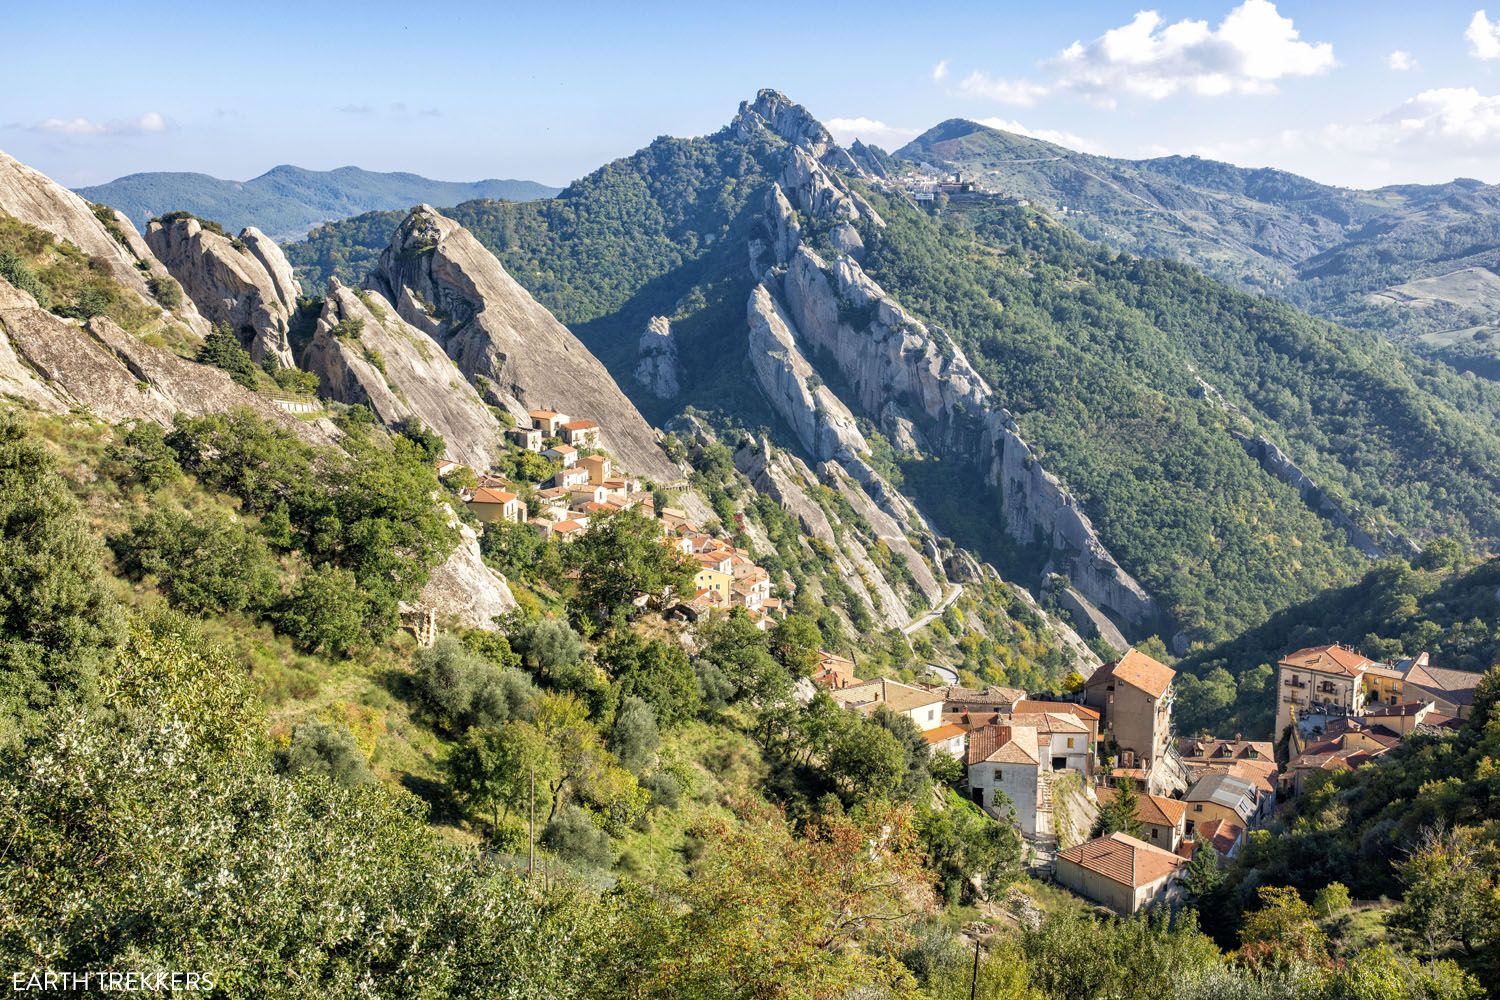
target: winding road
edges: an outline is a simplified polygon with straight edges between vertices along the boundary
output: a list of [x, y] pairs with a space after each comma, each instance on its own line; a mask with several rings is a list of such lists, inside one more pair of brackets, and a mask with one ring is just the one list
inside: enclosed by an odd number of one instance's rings
[[963, 584], [954, 584], [949, 592], [938, 605], [932, 609], [902, 628], [903, 634], [909, 636], [928, 624], [943, 613], [963, 592]]

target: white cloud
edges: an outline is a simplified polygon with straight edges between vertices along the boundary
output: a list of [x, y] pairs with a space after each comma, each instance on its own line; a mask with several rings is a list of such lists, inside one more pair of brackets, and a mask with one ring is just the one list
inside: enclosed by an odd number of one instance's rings
[[922, 130], [889, 125], [881, 121], [862, 116], [858, 117], [839, 117], [828, 119], [825, 124], [829, 131], [840, 144], [847, 145], [857, 138], [867, 143], [875, 144], [889, 151], [897, 148], [919, 135]]
[[1101, 153], [1104, 151], [1095, 142], [1071, 132], [1049, 129], [1032, 129], [1018, 121], [993, 117], [977, 119], [978, 123], [989, 127], [1030, 137], [1053, 143], [1075, 151], [1089, 153]]
[[1482, 60], [1500, 59], [1500, 22], [1490, 22], [1484, 9], [1479, 9], [1473, 16], [1464, 34], [1469, 43], [1471, 55]]
[[1042, 81], [997, 79], [976, 71], [958, 86], [962, 93], [1025, 106], [1049, 94], [1074, 94], [1111, 108], [1122, 94], [1158, 100], [1180, 93], [1214, 96], [1233, 93], [1270, 93], [1279, 79], [1325, 73], [1336, 64], [1331, 43], [1303, 41], [1292, 20], [1281, 15], [1272, 0], [1244, 0], [1213, 29], [1206, 20], [1185, 20], [1169, 23], [1156, 11], [1139, 11], [1127, 25], [1114, 28], [1086, 43], [1077, 41], [1042, 65], [1048, 76]]
[[31, 130], [73, 136], [135, 135], [165, 132], [168, 124], [162, 114], [152, 111], [127, 119], [117, 119], [101, 122], [82, 117], [68, 118], [48, 118], [31, 126]]
[[1402, 72], [1418, 69], [1419, 65], [1418, 61], [1409, 52], [1402, 50], [1394, 50], [1386, 57], [1386, 63], [1389, 69]]
[[944, 59], [936, 63], [931, 71], [931, 76], [934, 81], [942, 81], [947, 78], [949, 69], [949, 60]]
[[1489, 151], [1500, 151], [1500, 95], [1486, 96], [1471, 88], [1442, 88], [1423, 91], [1372, 123], [1369, 128], [1392, 141], [1408, 145], [1419, 144], [1428, 149], [1443, 148], [1457, 153]]

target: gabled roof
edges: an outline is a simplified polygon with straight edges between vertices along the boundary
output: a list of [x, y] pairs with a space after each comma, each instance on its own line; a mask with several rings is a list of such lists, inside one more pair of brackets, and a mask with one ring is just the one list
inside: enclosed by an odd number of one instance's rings
[[597, 422], [589, 419], [581, 419], [567, 422], [561, 425], [563, 430], [580, 430], [593, 429], [599, 426]]
[[564, 415], [555, 411], [545, 410], [529, 410], [527, 415], [535, 419], [550, 419]]
[[1282, 658], [1279, 663], [1293, 668], [1309, 670], [1321, 673], [1357, 677], [1368, 667], [1377, 663], [1346, 646], [1333, 644], [1302, 648]]
[[1092, 732], [1092, 728], [1069, 714], [1051, 712], [1039, 713], [1031, 712], [1025, 713], [1012, 711], [1009, 715], [1013, 725], [1034, 727], [1039, 733], [1072, 733], [1087, 735]]
[[933, 729], [925, 731], [921, 734], [925, 742], [931, 745], [944, 742], [955, 737], [962, 736], [966, 731], [963, 727], [952, 724], [944, 724]]
[[543, 454], [554, 453], [563, 455], [576, 453], [577, 449], [565, 444], [559, 444], [548, 448]]
[[1014, 703], [1010, 711], [1015, 714], [1049, 713], [1070, 715], [1097, 723], [1101, 720], [1101, 714], [1096, 710], [1077, 703], [1057, 701], [1043, 701], [1024, 699]]
[[1155, 882], [1175, 872], [1188, 861], [1184, 858], [1122, 833], [1113, 833], [1058, 853], [1058, 859], [1069, 861], [1117, 883], [1135, 889]]
[[1212, 819], [1195, 826], [1195, 836], [1212, 846], [1220, 855], [1228, 855], [1245, 833], [1245, 829], [1242, 825], [1222, 819]]
[[[1149, 825], [1175, 827], [1182, 821], [1188, 808], [1184, 802], [1158, 795], [1139, 792], [1136, 818]], [[1112, 800], [1119, 790], [1111, 785], [1095, 789], [1102, 804]]]
[[1176, 672], [1148, 655], [1132, 648], [1114, 663], [1094, 672], [1085, 684], [1091, 688], [1100, 686], [1111, 680], [1126, 684], [1144, 692], [1154, 698], [1161, 698], [1170, 686]]
[[517, 499], [516, 494], [487, 487], [480, 486], [473, 491], [470, 502], [486, 504], [505, 504]]
[[1202, 776], [1189, 789], [1185, 797], [1188, 802], [1210, 802], [1230, 808], [1237, 808], [1242, 799], [1248, 798], [1253, 801], [1255, 796], [1255, 787], [1254, 783], [1232, 775], [1225, 771], [1212, 770]]
[[1274, 748], [1272, 742], [1207, 738], [1184, 738], [1177, 741], [1178, 755], [1188, 760], [1222, 762], [1230, 760], [1274, 761]]
[[1409, 669], [1405, 678], [1406, 683], [1414, 685], [1424, 691], [1440, 697], [1447, 702], [1458, 705], [1472, 705], [1475, 687], [1483, 675], [1476, 673], [1428, 666], [1418, 663]]
[[987, 725], [970, 732], [966, 762], [971, 765], [981, 763], [1001, 763], [1040, 766], [1036, 729], [1024, 726], [1002, 725]]

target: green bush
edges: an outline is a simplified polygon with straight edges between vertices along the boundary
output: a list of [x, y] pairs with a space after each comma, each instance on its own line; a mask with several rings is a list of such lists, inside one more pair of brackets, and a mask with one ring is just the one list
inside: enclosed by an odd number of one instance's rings
[[570, 804], [563, 807], [544, 827], [541, 838], [542, 844], [564, 859], [572, 862], [602, 867], [608, 866], [613, 858], [609, 835], [595, 823], [589, 813], [580, 807]]
[[351, 786], [371, 783], [375, 780], [364, 754], [347, 726], [335, 725], [319, 720], [310, 720], [299, 725], [294, 729], [288, 746], [282, 755], [282, 762], [287, 772], [295, 774], [309, 773], [321, 775], [338, 785]]
[[254, 611], [271, 605], [279, 596], [277, 567], [263, 538], [244, 523], [212, 510], [193, 515], [157, 508], [136, 522], [128, 532], [109, 540], [122, 570], [134, 580], [153, 575], [173, 606], [197, 614]]
[[432, 718], [449, 731], [461, 732], [475, 726], [499, 726], [508, 721], [530, 719], [537, 691], [530, 679], [518, 671], [499, 667], [455, 637], [443, 635], [430, 647], [419, 650], [414, 659], [414, 687], [418, 700]]
[[356, 647], [372, 638], [367, 619], [372, 610], [359, 585], [357, 576], [350, 571], [325, 564], [306, 573], [274, 612], [273, 618], [277, 631], [291, 638], [298, 647], [307, 652], [322, 652], [333, 657], [347, 657]]
[[183, 294], [181, 287], [177, 281], [168, 275], [152, 274], [147, 280], [148, 286], [152, 294], [160, 305], [167, 309], [176, 309], [182, 304]]
[[195, 360], [201, 364], [211, 365], [225, 371], [236, 383], [254, 391], [258, 385], [257, 368], [251, 356], [227, 325], [216, 324], [196, 353]]

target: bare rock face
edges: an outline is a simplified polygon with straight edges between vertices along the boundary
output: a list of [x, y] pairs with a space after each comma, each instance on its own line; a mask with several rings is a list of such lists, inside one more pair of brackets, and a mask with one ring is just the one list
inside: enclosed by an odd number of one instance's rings
[[771, 250], [777, 264], [786, 264], [801, 241], [802, 231], [794, 208], [780, 185], [774, 182], [767, 193], [766, 204], [767, 229]]
[[448, 459], [482, 471], [490, 466], [503, 435], [499, 422], [445, 352], [427, 334], [404, 322], [378, 293], [353, 291], [334, 280], [330, 284], [314, 336], [303, 357], [303, 367], [321, 377], [320, 394], [345, 403], [367, 405], [387, 428], [412, 418], [443, 435]]
[[445, 562], [434, 568], [417, 602], [421, 606], [436, 609], [439, 616], [467, 628], [494, 630], [498, 628], [495, 619], [516, 608], [517, 604], [504, 578], [494, 572], [483, 562], [476, 533], [466, 525], [459, 524], [455, 517], [452, 522], [460, 527], [460, 541]]
[[146, 243], [207, 321], [229, 325], [257, 361], [269, 356], [286, 368], [294, 365], [288, 338], [292, 316], [296, 309], [297, 285], [279, 248], [256, 230], [246, 230], [238, 240], [243, 249], [226, 237], [205, 228], [196, 218], [180, 218], [166, 224], [153, 220], [146, 233]]
[[[218, 369], [193, 363], [138, 339], [104, 317], [96, 317], [83, 327], [41, 309], [32, 298], [0, 279], [0, 392], [31, 400], [49, 408], [83, 408], [109, 423], [144, 419], [166, 426], [179, 411], [196, 417], [246, 407], [264, 419], [287, 428], [311, 443], [332, 443], [338, 434], [329, 422], [298, 421], [236, 383]], [[5, 364], [5, 358], [15, 358], [15, 365]]]
[[[95, 215], [86, 201], [39, 172], [0, 152], [0, 212], [47, 231], [77, 247], [91, 259], [99, 261], [115, 280], [143, 297], [150, 298], [150, 292], [144, 277], [135, 265], [138, 258], [125, 243], [120, 242]], [[120, 229], [127, 241], [134, 228], [127, 224]]]
[[955, 345], [939, 339], [893, 300], [848, 256], [830, 265], [805, 246], [797, 248], [782, 284], [790, 325], [821, 356], [831, 356], [861, 411], [879, 419], [885, 435], [905, 448], [920, 439], [942, 453], [970, 459], [999, 490], [1006, 533], [1026, 544], [1039, 537], [1049, 541], [1060, 572], [1066, 573], [1089, 601], [1133, 627], [1146, 628], [1156, 619], [1156, 603], [1110, 554], [1077, 502], [1037, 460], [1010, 413], [997, 405], [992, 390]]
[[759, 126], [768, 130], [793, 146], [803, 150], [824, 166], [856, 176], [864, 174], [863, 170], [849, 154], [837, 144], [825, 127], [804, 108], [774, 89], [761, 89], [754, 102], [741, 102], [735, 125], [742, 130]]
[[523, 418], [527, 408], [549, 408], [600, 423], [602, 443], [627, 470], [663, 481], [676, 481], [682, 474], [661, 452], [657, 435], [614, 382], [601, 363], [578, 340], [506, 272], [495, 257], [463, 228], [426, 205], [417, 207], [399, 227], [368, 283], [393, 303], [401, 318], [433, 338], [488, 400]]
[[638, 356], [635, 377], [651, 394], [661, 399], [672, 399], [680, 392], [680, 375], [677, 347], [668, 318], [656, 315], [650, 319], [638, 343]]
[[869, 449], [848, 408], [821, 380], [801, 352], [786, 316], [765, 285], [761, 283], [752, 292], [747, 307], [749, 326], [749, 357], [759, 385], [772, 405], [791, 426], [808, 453], [820, 461], [841, 456], [851, 458]]

